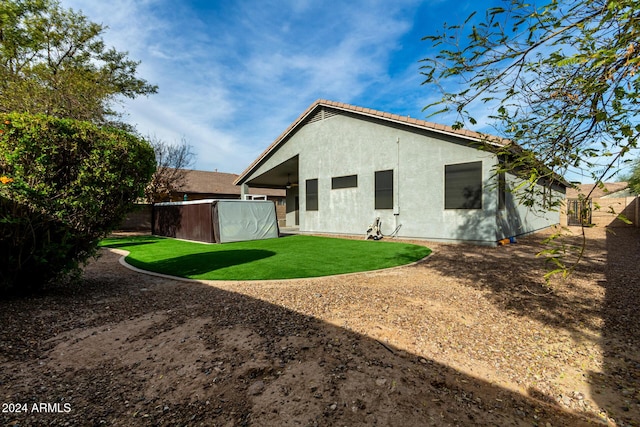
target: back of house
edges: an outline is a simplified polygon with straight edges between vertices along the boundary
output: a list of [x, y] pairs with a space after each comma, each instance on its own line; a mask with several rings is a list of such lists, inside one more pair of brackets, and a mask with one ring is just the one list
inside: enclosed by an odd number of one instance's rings
[[[236, 180], [245, 193], [250, 188], [281, 188], [286, 190], [286, 226], [296, 226], [302, 232], [365, 235], [368, 225], [379, 218], [383, 235], [396, 235], [400, 237], [493, 245], [502, 238], [523, 235], [559, 223], [559, 212], [533, 210], [519, 203], [509, 189], [520, 183], [514, 175], [499, 176], [494, 172], [499, 160], [494, 151], [483, 149], [489, 144], [503, 144], [497, 138], [489, 139], [480, 134], [465, 130], [455, 130], [449, 127], [411, 118], [330, 101], [319, 100], [314, 103], [275, 140]], [[562, 198], [564, 188], [559, 186], [553, 190]]]

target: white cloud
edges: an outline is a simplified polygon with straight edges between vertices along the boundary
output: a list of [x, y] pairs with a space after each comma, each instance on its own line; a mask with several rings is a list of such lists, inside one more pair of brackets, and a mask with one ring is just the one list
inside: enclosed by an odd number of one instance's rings
[[[401, 99], [413, 99], [421, 89], [409, 72], [413, 66], [418, 77], [416, 58], [410, 58], [411, 64], [391, 64], [391, 59], [402, 47], [402, 38], [414, 25], [412, 12], [421, 2], [411, 0], [395, 2], [364, 1], [324, 3], [294, 0], [289, 2], [249, 0], [234, 2], [201, 2], [201, 9], [192, 9], [196, 3], [171, 2], [167, 0], [88, 2], [81, 0], [62, 0], [63, 6], [83, 10], [90, 20], [109, 26], [104, 35], [107, 44], [128, 52], [131, 59], [140, 60], [139, 76], [160, 87], [157, 95], [125, 102], [131, 120], [143, 135], [154, 135], [169, 142], [185, 138], [197, 151], [197, 168], [239, 173], [313, 101], [322, 98], [358, 104], [369, 99], [376, 103], [360, 105], [395, 112], [390, 106], [401, 105], [403, 109], [417, 102], [397, 102]], [[391, 67], [407, 68], [399, 80], [391, 75]]]

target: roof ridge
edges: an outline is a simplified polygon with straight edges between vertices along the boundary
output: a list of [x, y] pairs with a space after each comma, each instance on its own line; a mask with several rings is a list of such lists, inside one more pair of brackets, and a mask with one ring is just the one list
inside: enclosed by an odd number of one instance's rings
[[345, 109], [360, 113], [369, 114], [373, 116], [379, 116], [392, 119], [414, 125], [419, 125], [428, 129], [445, 131], [451, 133], [472, 138], [483, 139], [496, 144], [505, 145], [508, 141], [507, 139], [486, 133], [467, 129], [456, 129], [451, 126], [412, 117], [409, 115], [406, 116], [395, 113], [386, 112], [366, 107], [362, 107], [350, 104], [320, 99], [312, 103], [312, 107], [323, 104], [327, 106], [331, 106]]
[[308, 117], [310, 113], [320, 106], [332, 107], [346, 111], [350, 111], [362, 115], [370, 116], [407, 124], [416, 127], [440, 133], [445, 133], [464, 138], [481, 141], [500, 146], [508, 145], [508, 140], [492, 135], [465, 129], [456, 129], [450, 126], [426, 121], [424, 120], [382, 111], [324, 99], [317, 99], [284, 130], [238, 177], [233, 183], [239, 184], [243, 178], [284, 140], [295, 129]]

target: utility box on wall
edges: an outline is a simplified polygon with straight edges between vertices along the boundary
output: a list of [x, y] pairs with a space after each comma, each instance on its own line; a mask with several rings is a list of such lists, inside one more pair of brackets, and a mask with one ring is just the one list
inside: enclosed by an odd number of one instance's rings
[[249, 200], [208, 199], [195, 201], [158, 203], [153, 206], [152, 234], [161, 236], [212, 243], [221, 243], [274, 238], [280, 237], [276, 215], [275, 204], [271, 201]]

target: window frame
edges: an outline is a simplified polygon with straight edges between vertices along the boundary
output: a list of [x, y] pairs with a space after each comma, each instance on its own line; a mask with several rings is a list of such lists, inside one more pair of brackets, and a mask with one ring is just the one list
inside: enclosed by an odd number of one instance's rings
[[358, 177], [357, 173], [352, 175], [348, 175], [335, 177], [332, 177], [332, 185], [331, 189], [334, 190], [338, 189], [357, 188], [358, 186]]
[[[377, 210], [390, 209], [394, 209], [394, 170], [392, 169], [375, 171], [374, 178], [374, 208]], [[389, 179], [390, 177], [390, 187], [382, 180]]]
[[[319, 207], [318, 198], [318, 177], [313, 179], [309, 179], [305, 180], [305, 211], [318, 211], [318, 205]], [[311, 187], [315, 186], [315, 188]], [[310, 187], [312, 191], [310, 191]]]
[[506, 176], [506, 172], [499, 172], [497, 177], [498, 181], [498, 210], [506, 210], [506, 195], [507, 189]]
[[[444, 165], [444, 210], [483, 210], [483, 161], [474, 161], [472, 162], [467, 162], [448, 164]], [[464, 191], [468, 191], [469, 187], [473, 193], [471, 196], [464, 195]], [[470, 179], [470, 174], [475, 181], [471, 185], [467, 184]], [[461, 176], [464, 172], [467, 176]], [[468, 205], [471, 200], [472, 204]]]

